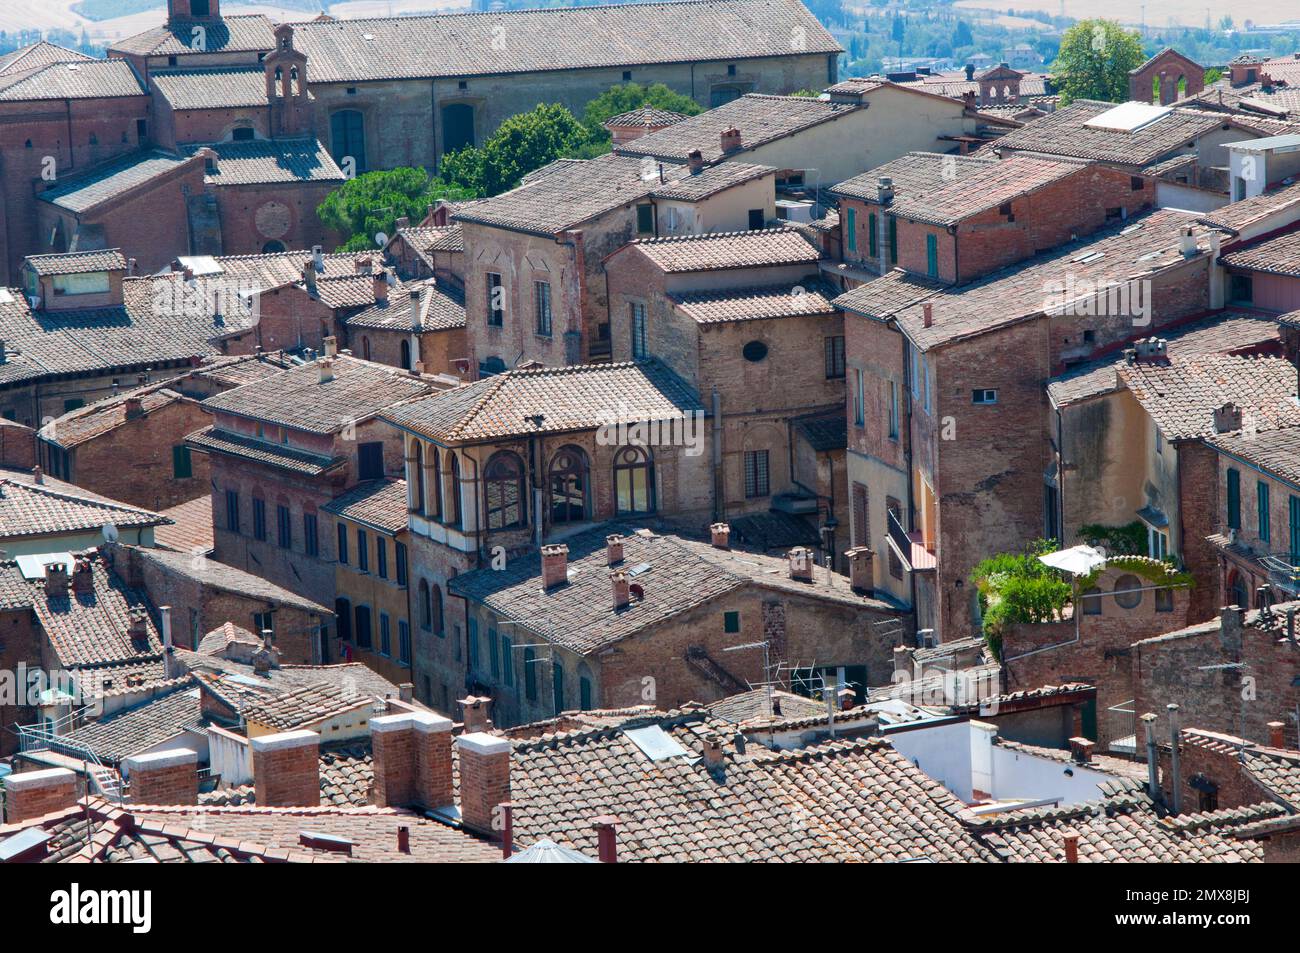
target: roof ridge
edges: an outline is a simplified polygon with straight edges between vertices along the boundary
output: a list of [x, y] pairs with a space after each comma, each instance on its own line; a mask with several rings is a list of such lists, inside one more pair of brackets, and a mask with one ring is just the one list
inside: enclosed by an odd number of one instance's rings
[[[422, 14], [413, 16], [393, 15], [323, 21], [316, 19], [300, 21], [286, 21], [297, 29], [301, 27], [363, 24], [380, 22], [448, 19], [454, 17], [489, 17], [496, 18], [518, 14], [550, 13], [621, 9], [625, 8], [628, 3], [610, 3], [583, 5], [579, 7], [525, 7], [514, 9], [494, 11], [476, 11], [472, 10]], [[655, 0], [655, 2], [636, 3], [637, 7], [671, 7], [691, 5], [709, 6], [734, 5], [753, 2], [753, 0]], [[250, 17], [263, 15], [245, 14], [236, 16]]]
[[[755, 229], [738, 229], [729, 231], [713, 232], [673, 236], [664, 236], [647, 239], [636, 239], [630, 244], [645, 246], [656, 245], [663, 245], [693, 241], [705, 241], [742, 236], [757, 236], [788, 233], [803, 235], [798, 229], [787, 225], [782, 225]], [[683, 180], [675, 180], [672, 184]]]
[[9, 477], [0, 477], [0, 484], [5, 484], [20, 488], [29, 490], [70, 502], [83, 503], [126, 512], [131, 512], [149, 516], [161, 515], [152, 511], [122, 503], [77, 496], [68, 492], [56, 490], [44, 484], [28, 483], [15, 480]]

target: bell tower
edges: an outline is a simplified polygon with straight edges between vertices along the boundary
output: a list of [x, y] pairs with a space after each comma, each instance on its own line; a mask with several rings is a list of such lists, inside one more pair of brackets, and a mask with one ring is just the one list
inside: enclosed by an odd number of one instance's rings
[[168, 26], [177, 21], [189, 22], [198, 21], [217, 21], [221, 19], [219, 6], [221, 0], [168, 0]]

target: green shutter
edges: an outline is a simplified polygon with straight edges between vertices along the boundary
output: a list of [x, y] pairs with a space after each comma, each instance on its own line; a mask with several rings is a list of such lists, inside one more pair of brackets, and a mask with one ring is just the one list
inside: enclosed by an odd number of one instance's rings
[[868, 227], [869, 235], [868, 233], [869, 253], [874, 259], [878, 254], [877, 216], [873, 213], [869, 215]]
[[724, 613], [724, 632], [729, 633], [736, 633], [740, 631], [739, 611], [729, 611]]
[[1257, 481], [1257, 508], [1258, 536], [1261, 541], [1267, 543], [1270, 539], [1270, 514], [1269, 485], [1263, 481]]
[[490, 665], [493, 678], [498, 678], [500, 675], [500, 656], [497, 638], [497, 632], [494, 628], [489, 628], [488, 633], [488, 640], [490, 656]]
[[478, 624], [476, 619], [472, 618], [467, 620], [467, 636], [469, 665], [471, 672], [477, 670], [479, 665]]
[[937, 236], [929, 233], [926, 237], [927, 275], [932, 278], [937, 278], [939, 273], [938, 264]]
[[637, 225], [639, 233], [650, 233], [654, 231], [653, 206], [647, 204], [637, 206]]
[[1289, 525], [1290, 547], [1290, 561], [1293, 566], [1300, 563], [1300, 497], [1292, 496], [1289, 499]]
[[888, 219], [888, 230], [889, 260], [891, 265], [897, 264], [898, 257], [897, 238], [897, 220], [891, 215]]
[[565, 688], [563, 667], [559, 660], [552, 657], [553, 684], [553, 699], [554, 709], [557, 713], [564, 710]]
[[182, 445], [173, 446], [173, 465], [174, 477], [178, 479], [192, 478], [192, 464], [189, 447]]
[[1240, 472], [1234, 468], [1229, 468], [1227, 472], [1227, 524], [1229, 529], [1241, 529], [1240, 498]]
[[856, 209], [851, 207], [847, 209], [846, 217], [845, 236], [848, 250], [855, 253], [857, 249], [856, 224]]

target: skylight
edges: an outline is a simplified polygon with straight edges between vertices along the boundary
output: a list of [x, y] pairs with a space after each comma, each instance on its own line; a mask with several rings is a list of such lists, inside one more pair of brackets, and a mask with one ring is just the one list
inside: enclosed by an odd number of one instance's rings
[[686, 756], [689, 752], [656, 724], [640, 728], [624, 730], [623, 734], [631, 741], [652, 761], [658, 761], [680, 756]]
[[1172, 107], [1155, 105], [1138, 102], [1127, 102], [1109, 109], [1086, 121], [1084, 125], [1090, 128], [1123, 132], [1136, 132], [1164, 118], [1172, 112]]

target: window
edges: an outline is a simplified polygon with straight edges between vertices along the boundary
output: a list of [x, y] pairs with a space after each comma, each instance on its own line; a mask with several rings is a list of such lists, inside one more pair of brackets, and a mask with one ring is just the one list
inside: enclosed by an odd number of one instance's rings
[[426, 631], [432, 631], [432, 611], [430, 589], [429, 583], [421, 578], [418, 589], [418, 599], [420, 626]]
[[400, 365], [403, 370], [412, 370], [410, 341], [403, 339], [400, 343]]
[[857, 216], [857, 208], [849, 207], [846, 212], [845, 231], [845, 239], [848, 251], [853, 252], [857, 252], [857, 238], [856, 234], [857, 226], [856, 220]]
[[448, 526], [459, 528], [461, 524], [460, 481], [459, 464], [458, 457], [453, 453], [448, 452], [448, 458], [449, 495], [448, 500], [449, 504], [444, 521]]
[[580, 522], [588, 518], [586, 505], [589, 468], [586, 454], [582, 449], [572, 446], [567, 446], [560, 449], [552, 459], [549, 473], [550, 515], [552, 523], [558, 524], [563, 523]]
[[1168, 534], [1161, 531], [1153, 527], [1148, 527], [1148, 554], [1150, 558], [1157, 559], [1164, 559], [1168, 553]]
[[267, 540], [266, 506], [265, 501], [255, 496], [252, 501], [253, 519], [253, 535], [256, 540], [263, 541]]
[[622, 78], [624, 82], [629, 82], [632, 78], [632, 74], [630, 70], [625, 70], [622, 74]]
[[[467, 103], [448, 103], [441, 108], [443, 138], [442, 147], [444, 154], [449, 154], [464, 148], [475, 145], [475, 114], [474, 105]], [[458, 81], [458, 89], [464, 90], [468, 88], [466, 81]]]
[[236, 533], [240, 533], [239, 498], [239, 494], [235, 491], [231, 490], [227, 490], [225, 495], [226, 501], [226, 526], [229, 531]]
[[854, 405], [854, 424], [860, 427], [865, 425], [865, 402], [863, 372], [855, 367], [854, 374], [854, 391], [853, 395]]
[[592, 697], [592, 688], [590, 679], [585, 676], [581, 676], [579, 680], [580, 696], [580, 706], [581, 710], [586, 711], [591, 710], [593, 706]]
[[343, 565], [347, 565], [349, 561], [348, 556], [348, 541], [347, 528], [345, 524], [340, 522], [337, 526], [338, 562]]
[[1154, 433], [1153, 438], [1154, 450], [1157, 455], [1163, 455], [1164, 442], [1163, 435], [1157, 424], [1153, 426]]
[[344, 641], [352, 641], [352, 614], [350, 601], [345, 598], [336, 598], [336, 613], [338, 637]]
[[349, 158], [353, 159], [355, 172], [360, 173], [366, 171], [366, 146], [363, 114], [359, 110], [348, 109], [337, 111], [330, 116], [332, 150], [331, 155], [338, 164]]
[[765, 214], [763, 209], [750, 209], [748, 212], [748, 226], [750, 230], [760, 230], [764, 227], [765, 221]]
[[430, 609], [431, 623], [435, 634], [440, 637], [445, 637], [445, 630], [443, 612], [443, 602], [441, 590], [437, 583], [433, 583], [430, 588]]
[[927, 274], [930, 278], [939, 278], [937, 237], [932, 234], [926, 234], [926, 242]]
[[972, 403], [977, 404], [996, 404], [998, 400], [998, 393], [996, 389], [976, 389], [972, 391]]
[[487, 633], [490, 661], [489, 660], [491, 674], [494, 680], [500, 678], [500, 653], [497, 630], [494, 628], [489, 628]]
[[251, 127], [244, 126], [234, 128], [231, 133], [231, 137], [233, 141], [252, 141], [255, 137], [255, 130]]
[[427, 515], [440, 520], [443, 512], [443, 504], [442, 500], [443, 484], [441, 469], [441, 454], [436, 446], [430, 446], [429, 453], [432, 472], [432, 479], [427, 498], [425, 502]]
[[891, 214], [888, 218], [888, 243], [889, 261], [891, 265], [896, 265], [898, 260], [897, 223], [896, 219]]
[[896, 440], [899, 436], [899, 399], [897, 382], [890, 380], [888, 384], [888, 436]]
[[317, 517], [315, 513], [304, 513], [303, 519], [304, 539], [304, 551], [306, 555], [314, 557], [319, 556], [319, 546]]
[[748, 361], [752, 363], [760, 362], [767, 357], [769, 349], [765, 342], [756, 339], [745, 344], [742, 349], [742, 356]]
[[632, 303], [630, 307], [631, 315], [631, 352], [633, 359], [644, 359], [647, 355], [646, 330], [646, 314], [644, 304]]
[[1257, 516], [1258, 536], [1261, 541], [1266, 543], [1270, 541], [1270, 516], [1269, 485], [1263, 481], [1257, 481]]
[[830, 336], [825, 338], [825, 375], [827, 379], [841, 379], [845, 377], [845, 361], [844, 336]]
[[526, 505], [526, 492], [523, 463], [518, 455], [508, 451], [495, 453], [484, 469], [486, 522], [488, 530], [503, 530], [521, 527], [527, 524]]
[[523, 655], [525, 695], [529, 701], [536, 701], [537, 697], [536, 662], [536, 654], [534, 649], [530, 647], [525, 647]]
[[387, 546], [385, 538], [377, 535], [375, 544], [377, 573], [380, 579], [388, 579], [388, 569]]
[[479, 667], [478, 622], [475, 618], [468, 619], [467, 640], [469, 668], [471, 672], [476, 671]]
[[654, 210], [652, 205], [648, 204], [642, 204], [637, 206], [636, 210], [637, 218], [637, 229], [639, 234], [646, 234], [654, 232]]
[[410, 462], [410, 470], [408, 474], [408, 482], [411, 489], [410, 512], [420, 514], [425, 512], [424, 447], [420, 441], [416, 440], [412, 444], [414, 449]]
[[514, 683], [513, 652], [512, 639], [507, 635], [500, 635], [502, 667], [503, 667], [503, 678], [505, 686], [512, 686]]
[[1102, 611], [1101, 589], [1094, 587], [1085, 590], [1082, 594], [1083, 615], [1100, 615]]
[[387, 657], [391, 655], [391, 629], [390, 616], [386, 613], [381, 613], [379, 619], [379, 633], [380, 637], [379, 648], [379, 653]]
[[535, 291], [536, 329], [537, 335], [550, 336], [552, 331], [551, 287], [548, 281], [534, 281]]
[[556, 712], [564, 711], [565, 697], [565, 687], [563, 667], [559, 660], [552, 657], [553, 692], [553, 705]]
[[765, 497], [770, 495], [768, 460], [768, 450], [745, 451], [744, 458], [745, 492], [747, 497]]
[[488, 309], [488, 326], [502, 327], [504, 323], [504, 307], [505, 301], [504, 290], [500, 274], [488, 272], [487, 277]]
[[357, 568], [362, 572], [369, 572], [369, 551], [367, 535], [366, 531], [359, 528], [356, 531], [357, 561]]
[[394, 545], [395, 553], [396, 575], [396, 580], [399, 586], [406, 587], [408, 583], [407, 552], [405, 544], [396, 541]]
[[1155, 608], [1157, 612], [1172, 612], [1174, 608], [1173, 589], [1166, 587], [1155, 590]]
[[411, 640], [409, 624], [406, 620], [399, 620], [398, 624], [399, 642], [398, 648], [399, 654], [399, 662], [403, 665], [410, 665], [411, 661]]
[[869, 256], [875, 259], [879, 253], [878, 245], [877, 217], [874, 213], [870, 213], [868, 217], [868, 234]]
[[1143, 582], [1138, 576], [1132, 574], [1124, 574], [1116, 579], [1113, 592], [1116, 603], [1123, 609], [1133, 609], [1141, 605]]
[[254, 633], [261, 637], [265, 638], [269, 633], [273, 638], [274, 632], [274, 613], [269, 611], [267, 612], [253, 613]]
[[740, 616], [738, 611], [728, 611], [724, 613], [724, 633], [738, 633], [740, 630]]
[[191, 453], [189, 446], [177, 445], [172, 448], [173, 470], [173, 478], [178, 479], [190, 479], [193, 475]]
[[1253, 277], [1248, 274], [1230, 274], [1229, 297], [1230, 301], [1242, 303], [1251, 303], [1253, 299]]
[[285, 505], [277, 505], [276, 511], [277, 519], [277, 541], [280, 548], [287, 549], [292, 548], [292, 534], [291, 513], [289, 507]]
[[356, 644], [360, 647], [368, 649], [372, 647], [371, 616], [371, 609], [367, 606], [357, 606], [354, 611]]
[[[1288, 501], [1289, 507], [1288, 517], [1289, 528], [1290, 561], [1293, 566], [1300, 562], [1300, 497], [1290, 496]], [[1244, 606], [1244, 601], [1237, 604]]]
[[1234, 468], [1228, 468], [1226, 475], [1227, 487], [1227, 521], [1228, 529], [1241, 529], [1240, 498], [1240, 472]]
[[358, 445], [358, 479], [362, 481], [380, 479], [384, 478], [383, 442], [368, 442]]
[[625, 446], [616, 453], [614, 463], [614, 477], [616, 504], [617, 515], [651, 513], [655, 511], [655, 492], [653, 462], [646, 447]]

